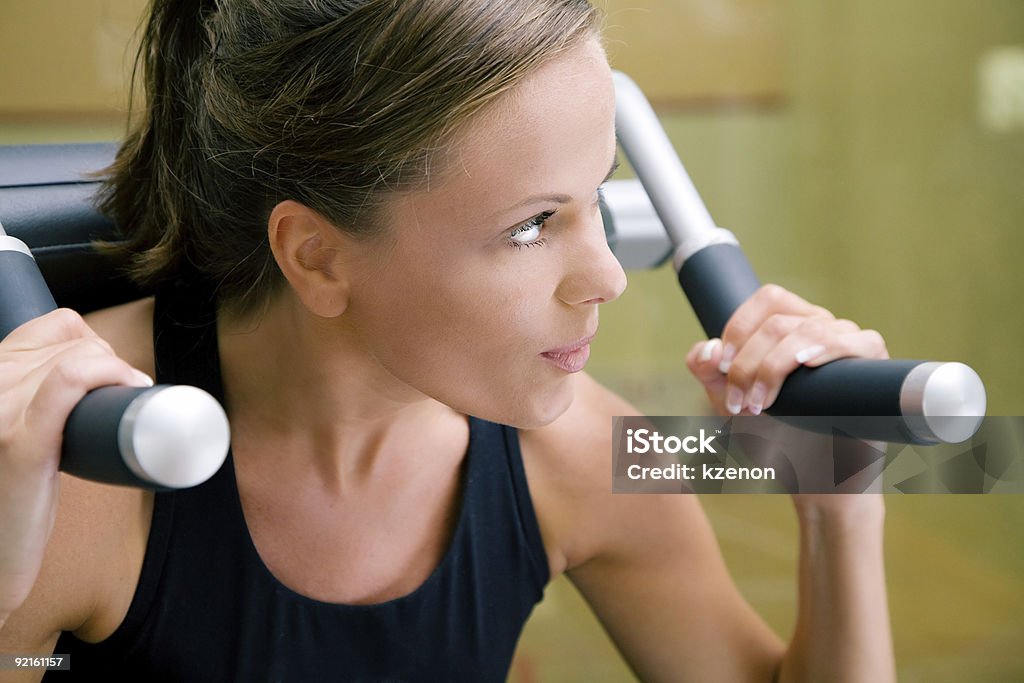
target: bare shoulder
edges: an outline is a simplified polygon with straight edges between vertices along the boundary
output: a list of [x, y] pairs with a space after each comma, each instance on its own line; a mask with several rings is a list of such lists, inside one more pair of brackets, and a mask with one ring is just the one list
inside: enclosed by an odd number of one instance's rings
[[612, 494], [612, 417], [641, 414], [631, 404], [587, 375], [580, 373], [575, 399], [570, 409], [551, 424], [539, 429], [519, 432], [531, 494], [548, 551], [553, 575], [581, 565], [596, 556], [629, 551], [632, 543], [643, 543], [644, 537], [673, 532], [684, 535], [695, 526], [706, 529], [706, 520], [695, 497]]
[[71, 631], [84, 640], [96, 642], [112, 634], [123, 619], [133, 596], [145, 550], [152, 510], [152, 495], [142, 490], [110, 486], [82, 480], [62, 474], [57, 514], [39, 575], [25, 603], [9, 617], [0, 633], [0, 651], [33, 652], [51, 652], [60, 631]]
[[153, 323], [154, 299], [150, 297], [94, 312], [84, 316], [85, 321], [96, 333], [112, 345], [117, 355], [136, 368], [153, 377], [155, 370], [152, 327]]
[[[683, 494], [612, 494], [612, 416], [636, 414], [631, 405], [590, 378], [582, 376], [573, 407], [552, 424], [520, 435], [531, 494], [554, 575], [564, 571], [585, 599], [641, 680], [766, 680], [781, 656], [782, 644], [745, 601], [731, 580], [709, 523], [696, 496]], [[721, 661], [727, 662], [729, 671], [722, 670]]]

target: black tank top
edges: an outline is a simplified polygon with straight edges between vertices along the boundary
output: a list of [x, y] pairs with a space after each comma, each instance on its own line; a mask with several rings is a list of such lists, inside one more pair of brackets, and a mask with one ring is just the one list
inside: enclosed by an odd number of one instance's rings
[[[528, 491], [515, 429], [470, 417], [470, 439], [463, 467], [460, 513], [448, 549], [430, 576], [410, 594], [384, 603], [364, 605], [326, 603], [297, 594], [276, 580], [257, 554], [242, 513], [231, 457], [211, 480], [195, 488], [157, 494], [141, 576], [125, 620], [109, 638], [93, 646], [63, 632], [54, 652], [71, 654], [71, 671], [99, 676], [99, 680], [178, 681], [504, 681], [522, 627], [549, 578], [546, 556]], [[158, 383], [199, 385], [223, 402], [213, 298], [194, 288], [171, 287], [157, 296], [154, 329]]]

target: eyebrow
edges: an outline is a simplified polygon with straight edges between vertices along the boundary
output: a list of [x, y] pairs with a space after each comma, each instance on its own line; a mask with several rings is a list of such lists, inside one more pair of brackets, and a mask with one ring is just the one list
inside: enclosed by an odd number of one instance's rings
[[620, 166], [620, 164], [617, 153], [613, 158], [613, 159], [608, 172], [601, 184], [608, 182]]
[[[529, 197], [518, 203], [499, 212], [494, 215], [503, 215], [515, 210], [531, 204], [542, 202], [551, 202], [561, 204], [568, 204], [572, 199], [569, 195], [563, 194], [543, 194]], [[607, 174], [601, 184], [603, 184], [608, 181], [620, 166], [617, 153], [612, 161], [611, 165]]]

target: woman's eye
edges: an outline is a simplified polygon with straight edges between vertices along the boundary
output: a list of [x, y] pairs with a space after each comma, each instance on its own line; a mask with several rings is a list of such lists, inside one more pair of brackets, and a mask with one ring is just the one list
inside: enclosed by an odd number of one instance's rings
[[515, 248], [534, 246], [544, 243], [540, 237], [544, 224], [554, 213], [554, 211], [549, 211], [538, 215], [513, 230], [509, 236], [509, 243]]

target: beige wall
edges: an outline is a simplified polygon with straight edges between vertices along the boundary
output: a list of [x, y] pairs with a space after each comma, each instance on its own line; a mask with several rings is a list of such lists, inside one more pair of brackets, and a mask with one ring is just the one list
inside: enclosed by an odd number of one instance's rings
[[776, 104], [784, 97], [786, 16], [783, 0], [608, 0], [603, 3], [599, 0], [595, 3], [605, 8], [608, 52], [615, 65], [632, 76], [656, 105], [673, 108], [729, 104]]
[[0, 0], [0, 40], [4, 53], [0, 68], [0, 119], [17, 120], [42, 116], [55, 120], [77, 116], [118, 117], [125, 107], [125, 85], [129, 79], [134, 53], [128, 45], [145, 4], [144, 0], [44, 0], [25, 2], [17, 0]]
[[[777, 101], [783, 89], [783, 21], [781, 0], [596, 0], [596, 4], [606, 10], [609, 52], [620, 68], [629, 71], [655, 101], [680, 105], [727, 101]], [[0, 64], [0, 120], [17, 121], [42, 115], [51, 120], [85, 116], [115, 118], [123, 112], [125, 87], [135, 52], [129, 45], [146, 4], [144, 0], [0, 0], [0, 42], [7, 56]]]

